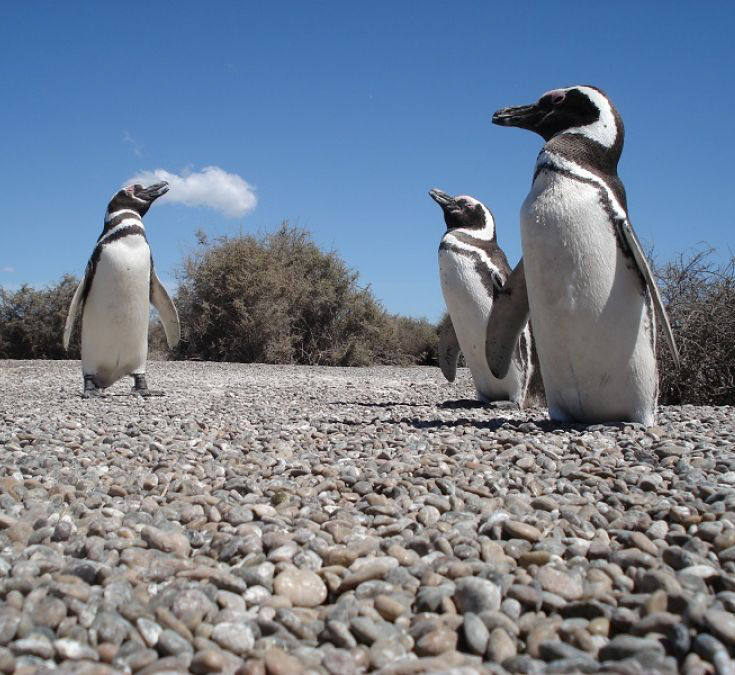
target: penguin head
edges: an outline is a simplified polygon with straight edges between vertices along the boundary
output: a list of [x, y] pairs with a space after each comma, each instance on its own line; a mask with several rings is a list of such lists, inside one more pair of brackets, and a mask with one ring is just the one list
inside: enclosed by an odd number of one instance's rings
[[120, 189], [113, 197], [109, 203], [107, 209], [107, 214], [124, 209], [132, 210], [138, 213], [141, 217], [146, 214], [151, 205], [155, 200], [168, 192], [169, 188], [167, 181], [163, 181], [154, 184], [146, 188], [139, 184], [130, 185]]
[[481, 202], [470, 196], [464, 195], [453, 197], [438, 189], [435, 188], [429, 191], [429, 195], [440, 205], [444, 213], [444, 219], [448, 230], [461, 229], [474, 232], [478, 235], [482, 234], [483, 239], [493, 240], [495, 236], [495, 228], [494, 219], [490, 211]]
[[500, 109], [493, 114], [492, 122], [502, 126], [512, 126], [534, 131], [543, 137], [546, 142], [560, 135], [576, 135], [590, 140], [619, 156], [622, 149], [624, 131], [621, 117], [605, 93], [592, 86], [580, 85], [546, 92], [535, 104]]

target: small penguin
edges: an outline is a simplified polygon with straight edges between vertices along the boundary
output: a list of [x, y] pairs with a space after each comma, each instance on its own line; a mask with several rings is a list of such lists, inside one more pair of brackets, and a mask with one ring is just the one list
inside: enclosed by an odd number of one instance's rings
[[487, 356], [492, 372], [501, 377], [511, 362], [515, 337], [530, 313], [551, 418], [565, 423], [639, 422], [647, 426], [653, 425], [659, 389], [655, 354], [656, 314], [678, 367], [678, 354], [666, 313], [652, 274], [628, 216], [626, 194], [616, 170], [625, 139], [622, 119], [606, 94], [593, 86], [575, 86], [547, 92], [533, 105], [499, 109], [492, 118], [495, 124], [532, 130], [546, 141], [537, 159], [530, 192], [521, 208], [522, 264], [514, 273], [493, 310], [494, 320], [488, 323]]
[[489, 369], [485, 352], [485, 339], [488, 320], [492, 318], [491, 309], [506, 280], [510, 270], [505, 254], [498, 246], [493, 215], [480, 201], [468, 196], [452, 197], [438, 189], [432, 189], [428, 193], [442, 208], [447, 229], [442, 238], [439, 248], [439, 267], [441, 284], [450, 319], [440, 332], [439, 361], [444, 376], [451, 382], [455, 380], [458, 358], [461, 351], [472, 374], [478, 397], [483, 402], [512, 401], [522, 408], [524, 404], [532, 370], [531, 359], [531, 337], [527, 324], [519, 331], [508, 372], [501, 378], [496, 378]]
[[144, 188], [138, 184], [123, 188], [114, 195], [106, 210], [103, 230], [87, 265], [84, 277], [77, 288], [70, 305], [62, 342], [67, 350], [76, 314], [82, 312], [81, 353], [84, 384], [83, 397], [87, 398], [98, 395], [100, 389], [108, 387], [125, 375], [131, 375], [134, 381], [133, 392], [142, 396], [152, 395], [146, 384], [145, 372], [148, 344], [149, 302], [158, 310], [170, 349], [176, 346], [180, 336], [180, 326], [176, 309], [168, 293], [156, 275], [142, 220], [152, 203], [170, 189], [165, 181]]

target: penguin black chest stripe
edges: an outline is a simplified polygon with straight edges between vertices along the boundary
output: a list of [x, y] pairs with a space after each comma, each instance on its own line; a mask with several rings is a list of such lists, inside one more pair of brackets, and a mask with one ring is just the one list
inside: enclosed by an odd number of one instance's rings
[[[108, 229], [109, 234], [101, 236], [90, 258], [85, 276], [85, 281], [82, 296], [82, 304], [87, 299], [94, 277], [98, 263], [104, 248], [111, 243], [128, 236], [142, 236], [147, 241], [143, 225], [131, 224], [113, 231]], [[131, 218], [128, 214], [127, 218]]]
[[446, 241], [441, 241], [439, 248], [440, 251], [444, 250], [470, 259], [474, 264], [474, 268], [478, 275], [485, 289], [490, 297], [495, 298], [497, 293], [502, 286], [502, 280], [498, 275], [494, 275], [478, 252], [469, 250]]
[[106, 220], [102, 232], [98, 238], [98, 242], [100, 241], [108, 234], [122, 223], [127, 220], [141, 222], [139, 214], [131, 210], [125, 210], [123, 211], [118, 211], [110, 216], [109, 220]]
[[479, 250], [485, 253], [492, 262], [497, 265], [502, 273], [506, 275], [511, 272], [504, 255], [498, 247], [495, 239], [491, 240], [476, 237], [469, 233], [462, 231], [452, 230], [451, 235], [455, 240], [468, 246]]

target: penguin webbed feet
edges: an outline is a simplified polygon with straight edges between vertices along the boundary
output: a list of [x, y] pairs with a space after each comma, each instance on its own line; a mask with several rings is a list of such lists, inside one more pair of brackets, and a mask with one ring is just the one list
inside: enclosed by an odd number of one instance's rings
[[83, 375], [84, 384], [84, 388], [81, 396], [84, 399], [88, 399], [100, 397], [102, 395], [102, 391], [97, 385], [94, 378], [94, 375], [88, 375]]
[[147, 398], [153, 396], [162, 396], [164, 395], [163, 391], [149, 390], [146, 379], [144, 374], [133, 374], [134, 384], [131, 390], [131, 394]]

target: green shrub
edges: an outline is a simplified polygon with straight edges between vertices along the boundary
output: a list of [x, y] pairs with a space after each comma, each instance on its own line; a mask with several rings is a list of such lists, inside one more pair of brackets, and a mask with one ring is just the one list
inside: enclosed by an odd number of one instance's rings
[[660, 330], [658, 337], [658, 354], [660, 381], [660, 403], [667, 404], [734, 405], [735, 398], [735, 257], [722, 264], [712, 260], [713, 248], [701, 249], [655, 269], [664, 302], [667, 308], [680, 355], [681, 367], [678, 371]]
[[0, 358], [15, 359], [62, 359], [79, 357], [79, 328], [74, 331], [68, 354], [63, 348], [62, 339], [67, 312], [79, 280], [71, 275], [64, 275], [58, 283], [38, 290], [24, 283], [17, 291], [10, 291], [0, 287]]
[[[418, 346], [407, 334], [425, 331], [424, 325], [416, 330], [410, 320], [397, 320], [386, 313], [369, 289], [358, 287], [358, 276], [333, 252], [322, 252], [307, 232], [284, 223], [276, 232], [262, 236], [222, 237], [211, 244], [200, 234], [200, 249], [184, 261], [176, 300], [184, 333], [177, 357], [228, 361], [352, 366], [386, 363], [412, 363], [423, 357], [425, 345]], [[404, 354], [401, 350], [403, 343], [418, 353]]]

